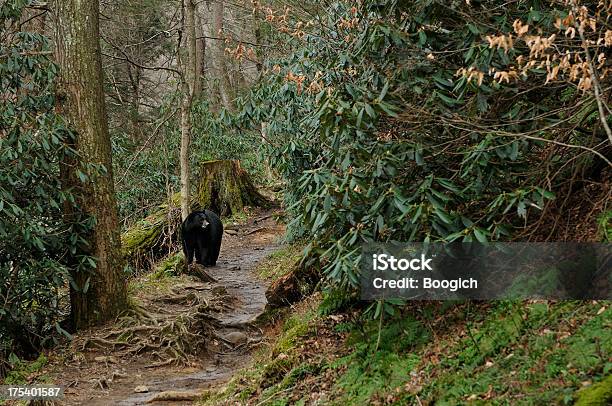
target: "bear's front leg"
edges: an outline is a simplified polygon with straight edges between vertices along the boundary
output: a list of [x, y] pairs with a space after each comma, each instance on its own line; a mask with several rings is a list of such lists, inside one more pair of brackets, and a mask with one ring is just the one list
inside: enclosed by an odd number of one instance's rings
[[183, 249], [187, 265], [191, 264], [193, 262], [194, 256], [194, 249], [193, 247], [189, 247], [187, 243], [184, 240], [183, 243]]
[[209, 253], [209, 249], [208, 248], [202, 239], [201, 238], [198, 242], [198, 248], [196, 254], [196, 259], [197, 263], [206, 266], [207, 264], [208, 257]]

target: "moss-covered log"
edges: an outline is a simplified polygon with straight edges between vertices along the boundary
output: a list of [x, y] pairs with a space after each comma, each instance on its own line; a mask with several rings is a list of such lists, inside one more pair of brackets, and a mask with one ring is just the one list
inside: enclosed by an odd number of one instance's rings
[[156, 262], [169, 254], [178, 250], [180, 246], [180, 234], [179, 230], [181, 221], [180, 208], [180, 193], [176, 193], [172, 198], [170, 204], [167, 203], [162, 205], [143, 220], [141, 220], [128, 229], [121, 237], [122, 243], [122, 251], [128, 263], [136, 272], [144, 270], [148, 271], [152, 266]]
[[209, 209], [218, 213], [222, 216], [229, 216], [241, 212], [245, 206], [254, 206], [265, 207], [269, 203], [265, 197], [260, 194], [252, 183], [246, 171], [242, 169], [239, 161], [235, 160], [217, 160], [203, 163], [200, 170], [197, 192], [197, 200], [201, 207]]
[[[240, 212], [245, 206], [265, 206], [270, 203], [259, 193], [251, 181], [247, 173], [241, 167], [239, 161], [212, 161], [203, 163], [200, 176], [194, 183], [198, 185], [196, 194], [192, 197], [191, 210], [209, 209], [225, 216]], [[169, 254], [181, 249], [180, 238], [180, 193], [176, 193], [172, 198], [170, 204], [165, 203], [147, 217], [131, 227], [122, 236], [122, 245], [123, 253], [131, 267], [137, 271], [149, 270], [153, 264]]]

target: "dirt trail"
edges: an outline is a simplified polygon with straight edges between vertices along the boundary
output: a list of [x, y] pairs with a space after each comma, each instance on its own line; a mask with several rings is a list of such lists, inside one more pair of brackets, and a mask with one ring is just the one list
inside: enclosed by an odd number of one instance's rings
[[[186, 276], [177, 278], [175, 290], [194, 292], [198, 294], [222, 291], [222, 307], [214, 316], [219, 322], [214, 329], [218, 338], [227, 337], [232, 333], [245, 341], [233, 344], [222, 339], [208, 339], [205, 350], [190, 359], [188, 365], [170, 365], [153, 367], [160, 360], [145, 350], [139, 355], [128, 356], [114, 349], [94, 348], [66, 348], [62, 359], [53, 363], [52, 378], [59, 384], [65, 387], [65, 397], [61, 404], [72, 405], [119, 405], [167, 404], [148, 401], [163, 392], [173, 391], [197, 393], [225, 382], [250, 359], [250, 348], [262, 339], [262, 332], [251, 324], [264, 310], [266, 303], [265, 293], [266, 285], [255, 275], [254, 270], [260, 261], [278, 248], [278, 240], [284, 229], [269, 217], [256, 224], [251, 220], [235, 235], [225, 234], [217, 267], [207, 268], [207, 272], [219, 282], [212, 284], [206, 284]], [[159, 292], [142, 292], [136, 296], [145, 309], [163, 309], [164, 316], [177, 318], [193, 309], [193, 302], [167, 304]], [[108, 326], [81, 333], [73, 342], [85, 342], [88, 337], [102, 337], [115, 326]], [[174, 400], [170, 404], [192, 404], [189, 400], [181, 402]], [[135, 387], [146, 387], [146, 392], [136, 393]]]

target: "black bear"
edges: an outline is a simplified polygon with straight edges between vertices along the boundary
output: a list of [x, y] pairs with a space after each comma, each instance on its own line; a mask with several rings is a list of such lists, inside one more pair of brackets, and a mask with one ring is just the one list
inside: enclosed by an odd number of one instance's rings
[[219, 255], [223, 231], [223, 225], [218, 215], [211, 211], [207, 210], [191, 212], [183, 222], [181, 227], [182, 235], [183, 248], [187, 264], [191, 264], [195, 255], [196, 263], [206, 266], [215, 266]]

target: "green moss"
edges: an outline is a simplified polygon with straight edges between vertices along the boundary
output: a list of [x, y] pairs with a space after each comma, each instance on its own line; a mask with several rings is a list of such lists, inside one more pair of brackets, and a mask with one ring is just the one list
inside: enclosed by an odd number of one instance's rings
[[608, 210], [603, 212], [598, 219], [599, 232], [601, 241], [608, 242], [612, 242], [612, 210]]
[[567, 403], [572, 401], [574, 391], [586, 380], [599, 378], [601, 372], [609, 369], [605, 354], [612, 352], [612, 334], [609, 321], [612, 310], [599, 311], [603, 305], [589, 302], [561, 302], [557, 304], [510, 302], [497, 302], [480, 323], [469, 324], [468, 337], [454, 344], [437, 344], [451, 349], [439, 355], [441, 362], [424, 365], [425, 376], [431, 377], [418, 396], [424, 403], [434, 400], [441, 404], [457, 404], [472, 396], [481, 399], [492, 393], [499, 404], [548, 404]]
[[297, 382], [307, 377], [319, 374], [326, 366], [323, 364], [311, 364], [307, 362], [304, 362], [292, 368], [284, 377], [279, 385], [280, 388], [286, 388], [292, 386]]
[[122, 245], [123, 253], [126, 257], [130, 257], [143, 247], [149, 247], [155, 244], [161, 233], [162, 228], [157, 226], [158, 221], [152, 223], [145, 220], [138, 223], [132, 228], [126, 231], [122, 236]]
[[264, 364], [260, 379], [259, 386], [265, 388], [269, 387], [278, 383], [283, 380], [283, 379], [292, 368], [295, 362], [294, 357], [284, 356], [275, 358]]
[[262, 327], [273, 324], [278, 321], [284, 319], [290, 311], [289, 307], [278, 308], [267, 306], [264, 312], [259, 316], [258, 316], [256, 321], [258, 325]]
[[[41, 353], [37, 359], [30, 362], [21, 360], [13, 354], [11, 353], [9, 357], [9, 363], [11, 366], [11, 370], [7, 375], [3, 383], [7, 385], [11, 384], [20, 385], [29, 384], [28, 379], [31, 375], [39, 372], [47, 365], [48, 361], [47, 357]], [[48, 377], [44, 376], [36, 378], [38, 383], [43, 383], [48, 380]]]
[[[156, 259], [157, 253], [163, 251], [163, 241], [165, 238], [164, 232], [167, 228], [168, 214], [166, 205], [134, 225], [121, 235], [122, 248], [122, 252], [128, 263], [137, 268], [146, 268], [150, 265], [150, 261]], [[175, 228], [179, 222], [178, 211], [171, 220]]]
[[311, 324], [315, 317], [315, 313], [311, 311], [304, 314], [293, 315], [286, 320], [283, 326], [283, 332], [272, 349], [272, 355], [276, 356], [282, 353], [288, 353], [295, 347], [301, 337], [305, 336], [308, 332]]
[[137, 278], [130, 279], [128, 287], [129, 297], [131, 307], [138, 307], [139, 303], [135, 297], [144, 293], [149, 294], [170, 292], [172, 288], [183, 275], [182, 270], [185, 264], [183, 252], [177, 252], [167, 256], [155, 265], [153, 273]]
[[[608, 372], [612, 369], [608, 356], [612, 351], [612, 309], [603, 303], [574, 301], [529, 303], [517, 301], [498, 301], [490, 303], [456, 303], [449, 307], [433, 303], [419, 305], [417, 313], [407, 311], [385, 321], [381, 330], [377, 321], [365, 323], [344, 323], [340, 328], [351, 331], [345, 346], [349, 354], [332, 362], [320, 364], [311, 357], [303, 357], [310, 352], [303, 346], [313, 335], [320, 320], [315, 309], [294, 313], [286, 318], [275, 343], [262, 350], [253, 366], [242, 372], [215, 401], [207, 404], [240, 403], [255, 404], [265, 399], [271, 404], [301, 397], [309, 403], [309, 395], [300, 383], [308, 378], [319, 388], [324, 381], [333, 398], [321, 404], [368, 404], [385, 399], [384, 404], [431, 404], [450, 405], [471, 403], [511, 405], [570, 404], [577, 399], [580, 406], [610, 404], [612, 380]], [[579, 390], [585, 381], [595, 381], [594, 385]], [[297, 393], [286, 392], [296, 386]]]
[[608, 375], [605, 379], [591, 386], [582, 389], [577, 392], [577, 400], [574, 406], [605, 406], [612, 403], [612, 375]]
[[420, 362], [420, 357], [416, 354], [409, 353], [405, 354], [386, 351], [375, 351], [365, 354], [358, 351], [350, 355], [350, 360], [344, 373], [340, 374], [333, 389], [333, 393], [341, 393], [333, 404], [371, 404], [373, 399], [376, 395], [391, 391], [410, 381], [412, 372]]
[[161, 279], [167, 276], [176, 276], [181, 274], [185, 266], [185, 258], [183, 252], [175, 252], [177, 253], [171, 254], [157, 264], [153, 273], [151, 276], [154, 279]]
[[230, 217], [225, 219], [224, 223], [228, 224], [232, 224], [237, 223], [237, 224], [244, 223], [248, 220], [248, 216], [246, 212], [242, 211], [241, 212], [233, 213]]
[[[139, 270], [149, 270], [153, 263], [163, 256], [167, 254], [170, 249], [167, 244], [168, 241], [178, 241], [179, 226], [181, 222], [180, 215], [180, 193], [175, 193], [171, 199], [173, 208], [169, 214], [169, 207], [167, 203], [160, 205], [158, 209], [145, 218], [135, 224], [123, 233], [121, 237], [123, 255], [131, 266]], [[168, 238], [168, 233], [170, 233], [172, 238]]]

